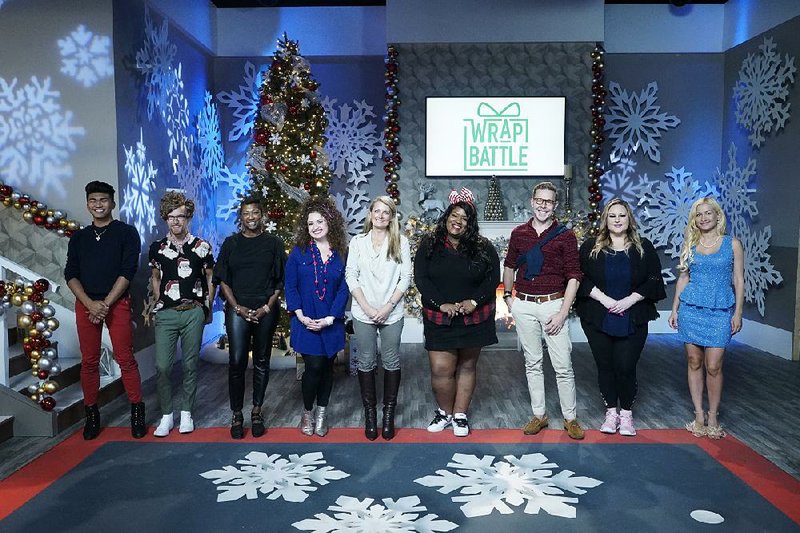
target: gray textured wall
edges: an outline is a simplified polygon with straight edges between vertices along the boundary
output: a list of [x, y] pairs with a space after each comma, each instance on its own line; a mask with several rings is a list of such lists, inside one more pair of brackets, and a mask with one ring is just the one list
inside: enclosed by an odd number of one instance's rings
[[[400, 121], [401, 127], [399, 148], [403, 161], [400, 171], [401, 211], [406, 215], [419, 213], [417, 184], [425, 178], [425, 97], [430, 96], [565, 96], [567, 108], [566, 127], [566, 160], [574, 167], [571, 191], [574, 208], [586, 208], [588, 204], [586, 188], [588, 184], [587, 167], [590, 144], [591, 62], [592, 43], [522, 44], [398, 44], [399, 55]], [[502, 177], [500, 181], [507, 212], [510, 216], [512, 203], [527, 203], [532, 186], [538, 180]], [[474, 191], [482, 202], [487, 198], [488, 180], [484, 178], [454, 179], [434, 178], [438, 198], [445, 199], [451, 188], [465, 186]], [[564, 187], [560, 177], [557, 185]]]

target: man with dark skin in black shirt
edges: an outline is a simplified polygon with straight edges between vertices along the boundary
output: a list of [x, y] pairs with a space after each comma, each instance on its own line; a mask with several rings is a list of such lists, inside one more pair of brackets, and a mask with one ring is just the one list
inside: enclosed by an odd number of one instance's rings
[[100, 382], [99, 367], [103, 323], [108, 327], [116, 360], [122, 370], [122, 380], [131, 405], [131, 430], [133, 438], [141, 438], [146, 434], [145, 409], [141, 393], [141, 380], [136, 360], [133, 354], [131, 305], [128, 287], [137, 269], [141, 243], [138, 233], [134, 227], [114, 219], [112, 213], [115, 206], [114, 189], [109, 183], [93, 181], [86, 185], [87, 209], [92, 217], [92, 223], [76, 232], [70, 239], [64, 276], [76, 299], [75, 308], [77, 328], [82, 360], [81, 378], [86, 414], [86, 421], [83, 434], [86, 440], [96, 439], [100, 430], [100, 418], [97, 399]]

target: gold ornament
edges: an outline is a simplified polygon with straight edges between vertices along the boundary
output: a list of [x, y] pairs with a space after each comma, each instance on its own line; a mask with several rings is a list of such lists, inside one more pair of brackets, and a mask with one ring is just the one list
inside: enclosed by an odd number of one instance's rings
[[29, 357], [32, 360], [38, 360], [41, 356], [41, 352], [38, 350], [31, 350]]
[[18, 307], [22, 305], [22, 304], [25, 300], [23, 299], [23, 295], [18, 293], [14, 293], [11, 298], [11, 302], [13, 305]]
[[21, 314], [17, 316], [17, 326], [24, 329], [30, 327], [32, 323], [32, 319], [29, 315]]
[[49, 330], [54, 331], [58, 328], [60, 324], [57, 318], [50, 318], [45, 321], [46, 325]]
[[48, 394], [53, 394], [59, 390], [59, 386], [57, 382], [53, 381], [46, 381], [43, 385], [44, 392]]

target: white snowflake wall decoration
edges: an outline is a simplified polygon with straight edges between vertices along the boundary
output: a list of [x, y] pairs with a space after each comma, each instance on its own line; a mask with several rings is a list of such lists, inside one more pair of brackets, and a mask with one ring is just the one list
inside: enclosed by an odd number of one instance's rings
[[59, 91], [51, 89], [51, 77], [40, 81], [35, 75], [25, 86], [17, 87], [18, 81], [16, 77], [8, 82], [0, 76], [0, 179], [9, 185], [23, 186], [28, 190], [36, 189], [43, 196], [54, 194], [63, 199], [66, 195], [65, 185], [74, 174], [68, 160], [76, 147], [74, 138], [85, 135], [85, 128], [72, 124], [73, 112], [61, 108]]
[[614, 198], [619, 198], [627, 202], [634, 210], [640, 199], [651, 190], [655, 183], [648, 178], [647, 174], [637, 175], [635, 171], [637, 162], [627, 157], [621, 157], [617, 163], [609, 162], [606, 172], [601, 177], [603, 197], [603, 202], [607, 203]]
[[313, 452], [300, 455], [291, 453], [287, 459], [278, 454], [269, 454], [253, 451], [237, 462], [237, 466], [228, 465], [219, 470], [211, 470], [201, 473], [201, 477], [211, 480], [218, 486], [217, 502], [227, 502], [245, 498], [249, 500], [256, 499], [261, 494], [272, 501], [281, 498], [288, 502], [298, 503], [307, 500], [309, 493], [318, 490], [314, 483], [320, 486], [326, 485], [331, 481], [346, 478], [350, 475], [327, 465], [321, 452]]
[[[217, 217], [223, 220], [228, 220], [234, 217], [237, 213], [240, 199], [246, 195], [251, 186], [249, 173], [246, 171], [239, 173], [233, 172], [226, 166], [221, 169], [218, 181], [218, 191], [225, 191], [223, 192], [218, 192], [217, 211]], [[220, 197], [225, 198], [225, 201], [219, 201]]]
[[445, 520], [439, 520], [436, 514], [421, 514], [427, 511], [426, 507], [420, 504], [420, 499], [416, 496], [400, 497], [396, 501], [388, 497], [382, 500], [383, 504], [377, 503], [371, 498], [360, 499], [343, 495], [337, 498], [335, 505], [328, 506], [328, 510], [333, 512], [333, 516], [323, 513], [315, 514], [315, 518], [302, 520], [292, 524], [296, 529], [318, 533], [357, 531], [373, 531], [396, 532], [416, 531], [430, 533], [451, 531], [459, 526], [455, 523]]
[[236, 90], [217, 92], [217, 100], [233, 111], [234, 122], [228, 134], [228, 141], [232, 142], [251, 135], [253, 128], [259, 104], [259, 90], [262, 80], [262, 76], [267, 67], [258, 67], [249, 61], [246, 61], [244, 69], [244, 77], [243, 81]]
[[146, 242], [150, 233], [155, 227], [155, 208], [153, 200], [157, 171], [152, 162], [147, 160], [146, 153], [146, 147], [143, 141], [143, 132], [140, 128], [140, 137], [135, 146], [128, 147], [123, 145], [126, 161], [124, 166], [128, 179], [128, 183], [123, 193], [120, 214], [130, 224], [134, 225], [139, 233], [142, 244]]
[[718, 191], [718, 200], [722, 209], [726, 216], [730, 233], [737, 237], [743, 236], [749, 229], [748, 219], [753, 220], [758, 214], [756, 202], [751, 196], [757, 190], [750, 185], [756, 173], [756, 159], [749, 158], [744, 168], [739, 168], [736, 159], [736, 146], [731, 142], [728, 153], [728, 168], [723, 172], [717, 167], [714, 176], [715, 184]]
[[691, 204], [698, 198], [702, 196], [715, 196], [715, 189], [707, 183], [700, 184], [684, 167], [678, 168], [672, 167], [671, 172], [666, 173], [667, 180], [656, 183], [649, 192], [640, 199], [639, 204], [642, 210], [640, 218], [641, 230], [642, 235], [649, 239], [656, 248], [664, 248], [666, 253], [673, 258], [679, 257]]
[[765, 311], [765, 293], [769, 285], [777, 285], [783, 281], [782, 275], [778, 272], [770, 262], [771, 256], [767, 251], [770, 245], [771, 233], [771, 226], [767, 226], [760, 231], [749, 230], [742, 238], [745, 257], [745, 300], [750, 303], [756, 302], [759, 313], [763, 318]]
[[513, 508], [525, 504], [523, 511], [528, 514], [538, 514], [541, 509], [550, 515], [566, 518], [575, 518], [577, 514], [574, 504], [578, 503], [579, 499], [564, 495], [568, 492], [577, 495], [585, 494], [586, 489], [598, 486], [603, 482], [593, 478], [573, 475], [573, 471], [563, 470], [554, 474], [557, 464], [549, 461], [542, 453], [527, 454], [518, 458], [510, 455], [504, 457], [505, 461], [495, 461], [495, 457], [488, 455], [481, 457], [456, 453], [447, 466], [455, 470], [437, 470], [436, 474], [419, 478], [414, 481], [426, 487], [439, 487], [438, 492], [448, 494], [455, 492], [459, 494], [451, 498], [453, 502], [466, 502], [460, 508], [466, 517], [487, 516], [496, 510], [503, 515], [515, 512]]
[[87, 88], [92, 86], [100, 80], [111, 76], [114, 73], [110, 50], [111, 41], [110, 37], [94, 34], [86, 29], [84, 25], [79, 25], [76, 30], [72, 31], [69, 35], [57, 41], [61, 56], [61, 72], [77, 81]]
[[189, 119], [190, 115], [188, 101], [184, 93], [184, 83], [182, 77], [182, 64], [179, 63], [172, 76], [172, 82], [167, 88], [167, 94], [165, 106], [162, 110], [169, 140], [168, 150], [173, 163], [173, 172], [178, 173], [177, 168], [181, 161], [188, 160], [191, 154], [190, 147], [193, 141], [189, 132]]
[[795, 67], [794, 58], [786, 54], [782, 60], [776, 49], [776, 45], [772, 38], [765, 38], [763, 43], [759, 46], [760, 53], [747, 55], [739, 71], [739, 77], [734, 87], [734, 97], [736, 104], [736, 121], [750, 132], [749, 139], [752, 146], [759, 147], [765, 142], [764, 134], [782, 129], [790, 115], [789, 88], [794, 82]]
[[155, 111], [163, 115], [167, 106], [168, 89], [173, 86], [175, 70], [172, 65], [177, 51], [177, 46], [169, 41], [168, 29], [169, 31], [168, 19], [164, 18], [160, 27], [154, 25], [148, 9], [145, 13], [145, 40], [143, 46], [136, 54], [136, 66], [145, 75], [145, 87], [147, 91], [147, 106], [148, 119], [152, 120]]
[[609, 85], [609, 97], [610, 103], [605, 118], [606, 122], [605, 129], [609, 131], [608, 137], [612, 142], [611, 161], [616, 161], [625, 155], [629, 155], [636, 152], [640, 149], [654, 162], [660, 162], [660, 152], [658, 140], [663, 132], [680, 124], [680, 120], [675, 116], [660, 112], [660, 106], [656, 105], [658, 86], [654, 81], [638, 94], [622, 89], [618, 83], [611, 81]]

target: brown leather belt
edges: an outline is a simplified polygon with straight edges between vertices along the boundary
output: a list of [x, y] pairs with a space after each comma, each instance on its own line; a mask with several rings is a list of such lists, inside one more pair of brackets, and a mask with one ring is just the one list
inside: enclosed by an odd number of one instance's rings
[[542, 303], [558, 299], [564, 297], [564, 291], [562, 291], [545, 295], [533, 295], [524, 293], [517, 291], [515, 296], [521, 300], [526, 301], [538, 303]]
[[200, 307], [200, 305], [195, 303], [184, 303], [179, 305], [172, 308], [173, 310], [180, 311], [186, 311], [194, 309]]

